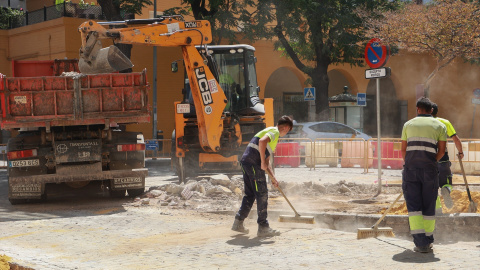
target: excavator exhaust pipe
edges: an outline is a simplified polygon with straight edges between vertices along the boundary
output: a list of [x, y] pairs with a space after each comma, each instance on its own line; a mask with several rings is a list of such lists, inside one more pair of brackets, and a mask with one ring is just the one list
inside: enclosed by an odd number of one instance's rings
[[97, 54], [89, 57], [90, 60], [85, 60], [82, 56], [79, 60], [78, 66], [81, 73], [86, 74], [91, 74], [108, 73], [125, 70], [133, 67], [132, 63], [116, 46], [112, 45], [111, 46], [98, 50]]

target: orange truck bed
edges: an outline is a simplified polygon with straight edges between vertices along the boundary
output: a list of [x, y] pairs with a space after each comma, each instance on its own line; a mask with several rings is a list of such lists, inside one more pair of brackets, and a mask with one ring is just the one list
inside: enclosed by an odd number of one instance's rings
[[112, 73], [92, 75], [83, 75], [74, 77], [68, 76], [15, 77], [8, 78], [0, 73], [0, 100], [1, 104], [0, 119], [2, 129], [12, 129], [38, 127], [44, 127], [48, 129], [55, 126], [67, 126], [104, 124], [111, 127], [121, 124], [150, 122], [148, 99], [148, 91], [149, 87], [146, 76], [146, 70], [142, 72], [132, 73]]

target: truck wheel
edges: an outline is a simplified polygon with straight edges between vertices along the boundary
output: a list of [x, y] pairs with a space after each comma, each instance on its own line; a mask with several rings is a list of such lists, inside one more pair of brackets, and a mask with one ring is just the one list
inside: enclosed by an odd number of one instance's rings
[[110, 197], [115, 198], [121, 198], [125, 197], [125, 190], [114, 190], [110, 189], [109, 192]]
[[127, 189], [128, 195], [131, 197], [135, 197], [139, 196], [144, 193], [144, 188], [140, 188], [142, 189]]

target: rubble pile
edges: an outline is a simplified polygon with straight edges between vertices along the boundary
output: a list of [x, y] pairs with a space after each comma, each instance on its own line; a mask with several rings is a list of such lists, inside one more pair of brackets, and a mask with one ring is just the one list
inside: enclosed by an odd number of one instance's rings
[[[152, 205], [162, 206], [174, 208], [184, 208], [208, 211], [214, 211], [237, 210], [241, 203], [244, 192], [244, 188], [243, 179], [241, 175], [229, 177], [225, 175], [214, 175], [200, 177], [194, 180], [190, 180], [185, 184], [170, 183], [159, 186], [153, 186], [144, 194], [133, 201], [133, 206]], [[312, 181], [300, 183], [284, 182], [280, 181], [280, 186], [287, 196], [317, 197], [322, 194], [350, 196], [360, 194], [372, 194], [378, 189], [377, 185], [364, 185], [343, 181], [334, 184], [328, 183], [323, 184], [313, 183]], [[271, 184], [269, 187], [269, 197], [272, 198], [282, 196]], [[396, 193], [397, 189], [390, 192]]]

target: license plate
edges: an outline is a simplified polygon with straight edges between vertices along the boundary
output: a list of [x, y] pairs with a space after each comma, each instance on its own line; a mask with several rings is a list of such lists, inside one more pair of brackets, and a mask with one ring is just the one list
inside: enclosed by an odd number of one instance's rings
[[114, 189], [131, 188], [140, 188], [144, 187], [144, 182], [142, 177], [127, 177], [123, 178], [115, 178], [113, 179], [113, 183]]
[[127, 177], [123, 178], [114, 178], [114, 183], [116, 184], [133, 183], [143, 183], [142, 178], [138, 177]]
[[36, 166], [40, 166], [39, 159], [34, 159], [32, 160], [23, 160], [9, 161], [9, 167], [23, 167]]
[[191, 113], [190, 112], [190, 104], [177, 104], [177, 114]]

